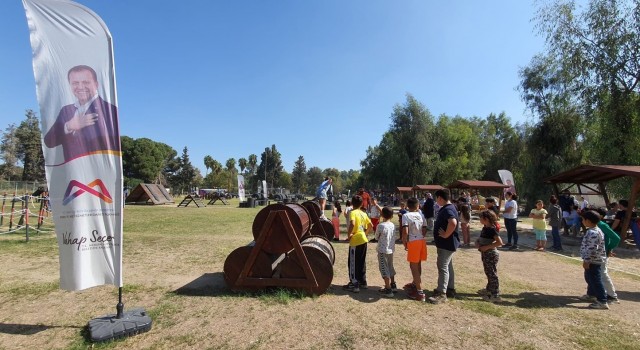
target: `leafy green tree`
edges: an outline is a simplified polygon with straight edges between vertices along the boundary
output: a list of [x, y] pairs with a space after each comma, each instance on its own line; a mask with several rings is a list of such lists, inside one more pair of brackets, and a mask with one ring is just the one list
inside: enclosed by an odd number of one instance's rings
[[2, 139], [0, 142], [0, 157], [3, 161], [3, 163], [0, 167], [0, 179], [13, 180], [17, 179], [20, 170], [17, 165], [18, 161], [18, 156], [17, 152], [18, 148], [18, 140], [16, 136], [16, 124], [10, 124], [5, 130], [2, 135]]
[[180, 161], [180, 168], [174, 178], [173, 185], [183, 192], [189, 192], [191, 189], [196, 179], [196, 170], [191, 163], [189, 157], [188, 153], [188, 149], [185, 145]]
[[579, 12], [575, 1], [559, 0], [542, 4], [537, 13], [538, 28], [547, 41], [546, 56], [550, 58], [557, 70], [570, 78], [567, 83], [574, 99], [579, 102], [580, 112], [588, 126], [584, 144], [587, 149], [589, 160], [595, 163], [606, 164], [635, 165], [640, 163], [640, 85], [640, 0], [592, 0]]
[[240, 168], [240, 172], [243, 173], [244, 173], [246, 168], [247, 168], [248, 162], [246, 158], [240, 158], [238, 161], [238, 165]]
[[280, 187], [287, 189], [291, 189], [292, 187], [292, 175], [285, 171], [282, 171], [279, 178], [277, 182], [277, 186]]
[[228, 184], [227, 188], [231, 193], [234, 186], [232, 185], [236, 182], [235, 180], [235, 176], [237, 172], [236, 166], [236, 162], [235, 158], [229, 158], [226, 162], [226, 170], [228, 174], [227, 179], [228, 177]]
[[517, 152], [520, 148], [516, 146], [519, 140], [519, 136], [506, 114], [503, 112], [497, 115], [493, 113], [489, 114], [486, 119], [474, 118], [475, 122], [478, 126], [478, 138], [480, 142], [480, 157], [484, 160], [481, 179], [485, 180], [501, 182], [498, 174], [498, 170], [505, 169], [509, 170], [516, 176], [520, 168], [519, 163], [519, 152]]
[[389, 189], [401, 184], [409, 185], [423, 183], [428, 183], [433, 179], [436, 172], [438, 157], [435, 146], [434, 118], [426, 108], [409, 93], [404, 104], [394, 106], [391, 118], [391, 125], [389, 131], [384, 134], [379, 145], [368, 149], [365, 159], [361, 162], [363, 179], [365, 186], [371, 188], [380, 187], [384, 189]]
[[269, 188], [273, 188], [273, 186], [277, 181], [279, 179], [283, 169], [281, 158], [281, 154], [277, 150], [275, 144], [270, 147], [265, 148], [265, 150], [261, 155], [261, 162], [258, 166], [256, 174], [254, 175], [255, 181], [261, 180], [266, 178], [267, 183], [269, 184]]
[[307, 172], [307, 187], [308, 191], [305, 193], [314, 195], [317, 188], [322, 182], [324, 179], [324, 175], [322, 171], [319, 167], [314, 166], [310, 168]]
[[25, 115], [26, 119], [22, 121], [15, 131], [15, 136], [18, 141], [17, 150], [16, 154], [23, 164], [23, 171], [21, 179], [24, 181], [40, 181], [45, 180], [44, 159], [41, 142], [41, 132], [38, 118], [33, 110], [27, 110]]
[[434, 178], [436, 183], [445, 184], [449, 184], [459, 179], [477, 179], [482, 177], [482, 170], [483, 160], [480, 154], [480, 143], [476, 133], [477, 128], [472, 121], [459, 117], [451, 118], [445, 115], [439, 117], [436, 127], [438, 134], [437, 143], [437, 153], [439, 157]]
[[212, 165], [213, 159], [210, 155], [208, 155], [204, 157], [204, 163], [206, 170], [205, 176], [208, 174], [209, 168], [210, 170]]
[[293, 190], [297, 193], [306, 193], [307, 187], [308, 186], [307, 179], [307, 173], [306, 164], [303, 156], [301, 154], [295, 163], [293, 168], [291, 177]]

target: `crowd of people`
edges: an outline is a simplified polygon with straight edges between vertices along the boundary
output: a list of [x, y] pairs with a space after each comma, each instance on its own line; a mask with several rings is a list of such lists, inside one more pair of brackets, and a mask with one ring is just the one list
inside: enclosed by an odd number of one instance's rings
[[[412, 280], [402, 287], [410, 299], [440, 304], [456, 296], [455, 284], [454, 257], [457, 249], [471, 247], [470, 223], [471, 219], [471, 201], [467, 193], [452, 201], [448, 191], [438, 190], [432, 196], [429, 192], [421, 201], [414, 197], [398, 203], [400, 209], [395, 212], [391, 206], [381, 206], [375, 196], [371, 196], [363, 189], [359, 189], [356, 195], [346, 202], [343, 209], [339, 200], [334, 203], [332, 217], [334, 228], [334, 241], [340, 241], [340, 219], [344, 216], [347, 229], [349, 282], [343, 289], [353, 292], [368, 288], [366, 273], [367, 244], [377, 242], [376, 250], [378, 266], [384, 285], [379, 291], [382, 296], [392, 297], [399, 291], [395, 281], [394, 251], [400, 243], [407, 253], [407, 259]], [[602, 209], [594, 210], [583, 197], [577, 200], [564, 191], [560, 197], [550, 196], [547, 211], [544, 201], [538, 200], [528, 216], [532, 221], [533, 231], [536, 237], [535, 251], [547, 250], [547, 228], [551, 228], [552, 245], [549, 250], [563, 251], [560, 229], [564, 227], [564, 235], [583, 235], [580, 253], [582, 258], [587, 291], [580, 299], [591, 302], [589, 308], [608, 309], [608, 304], [619, 301], [607, 269], [607, 260], [620, 242], [620, 231], [628, 203], [625, 199], [615, 203], [606, 211]], [[500, 211], [495, 198], [486, 198], [484, 208], [477, 213], [482, 229], [474, 244], [480, 255], [487, 281], [486, 287], [478, 291], [485, 301], [501, 302], [499, 278], [497, 267], [501, 250], [519, 250], [517, 224], [520, 213], [516, 193], [506, 192], [504, 210]], [[422, 284], [422, 263], [428, 259], [427, 239], [432, 236], [436, 248], [437, 286], [428, 298]], [[502, 242], [499, 215], [502, 215], [507, 242]], [[610, 218], [611, 226], [605, 222], [604, 217]], [[397, 214], [398, 230], [394, 221]]]

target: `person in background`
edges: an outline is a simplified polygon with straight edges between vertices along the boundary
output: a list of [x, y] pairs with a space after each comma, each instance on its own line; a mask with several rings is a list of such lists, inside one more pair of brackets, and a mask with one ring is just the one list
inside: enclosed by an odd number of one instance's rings
[[321, 217], [322, 219], [326, 219], [326, 217], [324, 213], [325, 208], [328, 197], [328, 190], [332, 183], [332, 179], [331, 178], [327, 176], [322, 183], [321, 183], [316, 192], [316, 196], [318, 199], [320, 205], [321, 211]]
[[582, 222], [580, 214], [578, 210], [579, 209], [578, 205], [574, 205], [571, 210], [569, 217], [567, 218], [568, 224], [569, 222], [571, 232], [573, 237], [577, 237], [581, 227], [582, 227]]
[[341, 205], [339, 201], [335, 200], [332, 212], [332, 223], [334, 230], [334, 238], [333, 240], [337, 242], [340, 238], [340, 217], [342, 213]]
[[570, 194], [569, 190], [564, 190], [561, 195], [559, 199], [559, 204], [562, 210], [562, 214], [564, 222], [563, 229], [564, 227], [564, 235], [569, 237], [569, 230], [572, 225], [571, 224], [569, 219], [572, 209], [575, 204], [573, 199]]
[[[509, 250], [518, 250], [518, 243], [517, 222], [518, 212], [517, 195], [508, 191], [506, 194], [506, 199], [505, 208], [503, 214], [504, 221], [505, 227], [507, 231], [507, 243], [504, 247], [509, 247]], [[513, 240], [513, 246], [512, 243], [512, 238]]]
[[585, 198], [584, 196], [580, 196], [579, 199], [578, 203], [580, 208], [580, 211], [588, 210], [589, 208], [589, 203]]
[[626, 239], [626, 232], [622, 235], [622, 227], [626, 214], [629, 203], [627, 199], [623, 199], [618, 201], [618, 209], [615, 215], [613, 223], [611, 224], [611, 228], [619, 235], [621, 239]]
[[481, 259], [483, 263], [484, 270], [487, 277], [487, 283], [486, 288], [478, 291], [484, 300], [492, 302], [501, 302], [499, 287], [499, 281], [497, 273], [497, 266], [499, 259], [499, 253], [496, 248], [501, 247], [503, 243], [495, 226], [499, 219], [492, 210], [485, 210], [479, 213], [480, 222], [483, 226], [481, 233], [475, 243], [475, 245], [481, 253]]
[[377, 247], [379, 269], [385, 285], [379, 292], [382, 295], [386, 297], [394, 297], [394, 292], [397, 288], [395, 280], [396, 273], [394, 268], [393, 259], [395, 248], [395, 226], [392, 221], [393, 215], [393, 210], [386, 206], [381, 209], [382, 221], [377, 227], [375, 234], [375, 238], [378, 242]]
[[535, 204], [536, 208], [531, 210], [529, 217], [533, 219], [533, 230], [536, 237], [536, 246], [535, 250], [539, 251], [543, 251], [546, 247], [546, 222], [545, 220], [548, 213], [544, 208], [544, 204], [542, 200], [537, 200]]
[[427, 193], [424, 205], [422, 207], [422, 212], [425, 217], [427, 221], [427, 228], [428, 234], [433, 234], [433, 226], [435, 218], [435, 207], [434, 209], [435, 202], [431, 193]]
[[471, 218], [470, 207], [465, 197], [460, 197], [458, 201], [458, 207], [460, 222], [460, 228], [462, 233], [463, 239], [463, 243], [462, 247], [469, 248], [470, 246], [470, 224]]
[[494, 212], [499, 219], [500, 208], [497, 206], [495, 198], [491, 197], [487, 197], [485, 200], [486, 208], [488, 210], [490, 210]]
[[[597, 225], [604, 234], [605, 242], [605, 249], [607, 257], [607, 262], [603, 265], [602, 278], [603, 283], [607, 296], [607, 302], [610, 304], [615, 304], [619, 303], [618, 297], [612, 280], [608, 272], [608, 258], [614, 256], [613, 249], [617, 247], [621, 240], [619, 235], [614, 231], [611, 228], [607, 223], [602, 220], [597, 223]], [[606, 213], [603, 209], [597, 211], [601, 216]]]
[[399, 223], [398, 227], [400, 228], [399, 231], [400, 240], [401, 240], [402, 234], [402, 217], [406, 212], [407, 214], [406, 204], [404, 201], [400, 201], [400, 208], [397, 215], [398, 215], [398, 219]]
[[[380, 218], [382, 207], [379, 205], [376, 197], [372, 197], [372, 202], [369, 208], [369, 216], [373, 226], [373, 227], [374, 232], [377, 228]], [[377, 242], [377, 239], [375, 237], [369, 242]]]
[[549, 200], [550, 202], [548, 213], [549, 222], [549, 226], [551, 226], [551, 231], [553, 243], [551, 249], [551, 250], [556, 251], [563, 251], [560, 233], [559, 229], [562, 224], [562, 210], [558, 204], [557, 205], [558, 200], [556, 196], [552, 195]]
[[360, 188], [357, 192], [357, 195], [361, 196], [363, 201], [362, 205], [360, 209], [366, 212], [368, 212], [370, 203], [371, 203], [371, 197], [367, 191], [366, 192], [364, 188]]
[[343, 211], [344, 212], [345, 222], [345, 227], [347, 227], [348, 229], [350, 218], [350, 213], [353, 208], [350, 200], [347, 200], [345, 203], [345, 207]]

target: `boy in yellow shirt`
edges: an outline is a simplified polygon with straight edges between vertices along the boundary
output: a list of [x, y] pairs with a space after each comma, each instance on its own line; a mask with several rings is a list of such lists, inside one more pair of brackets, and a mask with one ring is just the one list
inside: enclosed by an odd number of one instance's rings
[[348, 229], [349, 252], [348, 259], [349, 283], [342, 287], [346, 290], [358, 293], [361, 287], [366, 288], [367, 284], [366, 277], [366, 264], [367, 242], [368, 244], [367, 234], [372, 231], [372, 224], [366, 212], [358, 209], [362, 206], [363, 200], [361, 196], [355, 195], [352, 199], [353, 210], [350, 213], [350, 217]]

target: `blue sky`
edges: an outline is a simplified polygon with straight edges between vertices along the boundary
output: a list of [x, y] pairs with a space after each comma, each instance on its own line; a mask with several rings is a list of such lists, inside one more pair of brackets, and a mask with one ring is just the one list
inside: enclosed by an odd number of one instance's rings
[[[368, 146], [376, 146], [389, 126], [393, 105], [404, 103], [406, 94], [411, 93], [436, 116], [440, 114], [485, 117], [491, 113], [506, 112], [514, 124], [530, 119], [517, 90], [519, 68], [527, 65], [532, 57], [543, 50], [543, 40], [534, 30], [534, 1], [463, 0], [446, 2], [397, 0], [393, 1], [372, 0], [172, 1], [141, 0], [131, 1], [82, 0], [78, 2], [90, 8], [104, 20], [113, 34], [121, 134], [135, 138], [146, 137], [169, 144], [180, 153], [187, 145], [192, 162], [204, 172], [203, 157], [209, 154], [224, 165], [228, 158], [247, 158], [250, 153], [258, 154], [274, 143], [280, 152], [285, 169], [290, 172], [299, 155], [304, 156], [307, 167], [358, 169]], [[0, 129], [23, 120], [26, 108], [38, 111], [28, 30], [22, 2], [18, 0], [2, 0], [0, 6]]]

